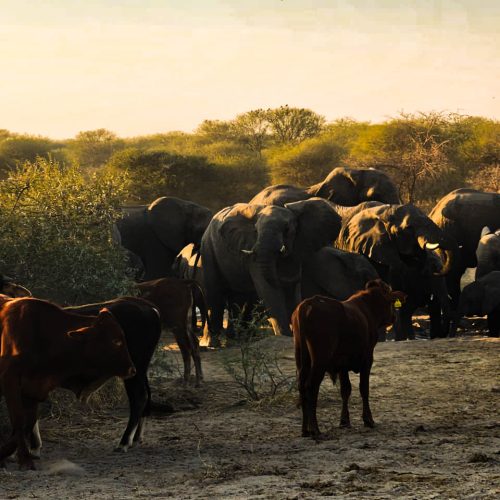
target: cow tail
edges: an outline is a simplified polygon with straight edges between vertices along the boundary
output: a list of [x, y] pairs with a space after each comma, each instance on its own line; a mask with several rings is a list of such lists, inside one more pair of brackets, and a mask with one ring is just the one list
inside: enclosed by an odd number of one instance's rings
[[[207, 306], [204, 294], [200, 284], [194, 280], [190, 280], [191, 289], [192, 297], [192, 320], [193, 330], [197, 335], [203, 333], [205, 326], [208, 321]], [[198, 308], [200, 312], [201, 320], [201, 327], [198, 329], [197, 322], [196, 308]]]
[[297, 383], [299, 391], [298, 407], [302, 405], [302, 397], [303, 389], [311, 368], [311, 360], [306, 341], [306, 334], [305, 327], [306, 323], [304, 320], [305, 315], [311, 311], [311, 305], [302, 303], [297, 307], [292, 316], [292, 328], [294, 340], [296, 365], [297, 367]]

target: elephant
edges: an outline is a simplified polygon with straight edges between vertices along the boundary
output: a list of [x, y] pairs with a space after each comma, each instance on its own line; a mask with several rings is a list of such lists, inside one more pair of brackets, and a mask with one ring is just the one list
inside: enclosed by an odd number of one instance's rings
[[458, 309], [459, 317], [476, 315], [481, 316], [487, 315], [489, 335], [493, 337], [498, 337], [500, 333], [500, 271], [496, 270], [489, 273], [464, 287], [460, 296]]
[[317, 250], [335, 240], [340, 230], [341, 219], [328, 201], [321, 198], [312, 198], [307, 200], [287, 204], [283, 207], [255, 205], [240, 203], [223, 209], [214, 216], [202, 239], [201, 248], [204, 281], [211, 329], [209, 341], [216, 343], [222, 324], [223, 311], [228, 297], [235, 293], [245, 295], [255, 293], [263, 302], [276, 335], [291, 335], [290, 324], [291, 314], [300, 300], [300, 287], [302, 263]]
[[473, 268], [477, 266], [476, 250], [480, 239], [482, 230], [486, 225], [494, 231], [500, 228], [500, 193], [483, 192], [466, 188], [461, 188], [451, 192], [439, 200], [428, 216], [437, 225], [448, 238], [453, 238], [456, 243], [456, 247], [453, 251], [453, 265], [446, 278], [448, 290], [452, 300], [452, 307], [456, 310], [460, 295], [460, 279], [467, 268]]
[[303, 264], [301, 288], [302, 299], [308, 298], [314, 295], [325, 295], [341, 301], [345, 300], [358, 291], [364, 288], [368, 281], [379, 278], [377, 271], [365, 256], [357, 253], [348, 252], [329, 246], [325, 246], [316, 252]]
[[[431, 337], [444, 336], [448, 331], [447, 315], [444, 325], [441, 320], [441, 311], [448, 311], [448, 295], [443, 277], [452, 266], [452, 252], [454, 241], [446, 236], [424, 213], [412, 204], [396, 205], [386, 204], [367, 208], [344, 220], [336, 245], [340, 249], [360, 253], [368, 257], [382, 279], [388, 282], [396, 289], [404, 291], [408, 294], [408, 298], [399, 313], [395, 328], [396, 340], [413, 338], [412, 315], [416, 308], [428, 304], [430, 308], [431, 322]], [[434, 252], [439, 249], [443, 252], [443, 262]]]
[[397, 188], [391, 179], [384, 172], [373, 169], [354, 169], [342, 167], [337, 167], [331, 171], [325, 179], [320, 183], [304, 188], [281, 184], [267, 187], [252, 198], [249, 204], [271, 205], [269, 204], [283, 206], [287, 203], [307, 199], [313, 197], [322, 197], [336, 204], [346, 206], [354, 206], [364, 201], [379, 201], [383, 203], [396, 204], [401, 203]]
[[192, 202], [172, 197], [160, 197], [148, 206], [124, 207], [124, 217], [117, 222], [117, 227], [122, 246], [137, 256], [143, 264], [144, 270], [143, 279], [146, 281], [172, 275], [171, 267], [176, 256], [185, 245], [192, 243], [199, 247], [202, 236], [212, 217], [212, 213], [209, 209]]
[[500, 229], [497, 229], [495, 232], [491, 231], [489, 227], [485, 226], [481, 233], [481, 237], [476, 250], [477, 267], [476, 268], [475, 279], [477, 280], [482, 277], [493, 271], [500, 271]]
[[[225, 307], [228, 312], [226, 334], [230, 338], [235, 336], [235, 320], [246, 322], [250, 321], [254, 310], [258, 305], [259, 300], [255, 291], [244, 293], [233, 291], [227, 291]], [[199, 250], [196, 250], [194, 244], [189, 244], [181, 250], [174, 262], [172, 269], [174, 276], [184, 279], [194, 279], [199, 283], [206, 297], [203, 273], [202, 259]]]

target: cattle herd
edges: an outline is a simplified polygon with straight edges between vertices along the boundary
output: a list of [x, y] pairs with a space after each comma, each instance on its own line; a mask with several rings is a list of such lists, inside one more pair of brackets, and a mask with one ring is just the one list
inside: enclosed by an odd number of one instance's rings
[[[348, 404], [351, 388], [348, 371], [359, 373], [365, 426], [374, 427], [369, 401], [369, 378], [376, 341], [385, 340], [387, 327], [392, 324], [395, 341], [414, 338], [412, 316], [417, 308], [427, 306], [430, 318], [429, 338], [455, 336], [463, 315], [487, 315], [489, 335], [498, 336], [500, 328], [500, 194], [459, 188], [441, 199], [428, 216], [412, 204], [402, 204], [392, 180], [381, 171], [336, 168], [320, 183], [304, 189], [286, 185], [269, 186], [250, 201], [224, 208], [213, 216], [208, 209], [173, 197], [164, 197], [144, 207], [123, 208], [124, 216], [113, 229], [114, 239], [125, 248], [138, 280], [136, 297], [120, 297], [102, 303], [63, 308], [51, 302], [31, 297], [30, 292], [6, 276], [0, 277], [0, 393], [8, 410], [12, 431], [0, 448], [0, 467], [15, 452], [21, 469], [35, 469], [33, 459], [39, 457], [42, 443], [37, 418], [38, 405], [57, 387], [68, 389], [84, 401], [110, 377], [123, 377], [129, 404], [129, 420], [116, 450], [125, 451], [142, 440], [144, 421], [151, 411], [151, 391], [146, 373], [163, 328], [173, 332], [184, 362], [184, 382], [190, 381], [192, 359], [197, 387], [203, 383], [200, 345], [219, 347], [221, 333], [234, 334], [236, 314], [250, 320], [254, 307], [264, 307], [276, 335], [293, 335], [299, 392], [303, 417], [302, 436], [320, 437], [316, 414], [319, 387], [326, 373], [339, 382], [342, 399], [341, 426], [350, 426]], [[460, 282], [466, 268], [477, 268], [476, 280], [463, 288]]]

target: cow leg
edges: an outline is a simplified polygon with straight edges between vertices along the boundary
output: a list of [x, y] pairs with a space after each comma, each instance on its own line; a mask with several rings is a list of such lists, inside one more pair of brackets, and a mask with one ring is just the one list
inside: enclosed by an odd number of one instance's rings
[[193, 330], [191, 325], [188, 323], [187, 329], [187, 333], [190, 344], [190, 351], [193, 361], [195, 369], [195, 374], [196, 378], [195, 387], [199, 387], [203, 378], [203, 374], [201, 364], [201, 360], [199, 346], [199, 341], [197, 336]]
[[320, 386], [325, 374], [326, 368], [313, 365], [312, 364], [310, 374], [307, 381], [304, 393], [305, 397], [303, 403], [306, 408], [307, 414], [308, 426], [307, 430], [309, 435], [313, 437], [319, 437], [320, 433], [317, 421], [316, 413], [319, 390]]
[[30, 453], [33, 458], [40, 458], [42, 445], [42, 441], [39, 426], [38, 420], [36, 420], [30, 435]]
[[[3, 379], [2, 390], [7, 406], [13, 433], [11, 439], [0, 448], [0, 464], [17, 449], [19, 468], [36, 470], [28, 448], [26, 440], [25, 432], [27, 421], [27, 417], [21, 394], [20, 381], [18, 377], [12, 376], [5, 374]], [[30, 428], [31, 431], [35, 422], [33, 421]]]
[[349, 375], [347, 370], [341, 370], [339, 374], [340, 387], [342, 400], [342, 408], [340, 422], [340, 427], [350, 428], [351, 426], [348, 405], [349, 400], [352, 390], [351, 381], [350, 383]]
[[118, 452], [120, 451], [126, 452], [133, 442], [134, 437], [136, 433], [146, 405], [148, 397], [144, 376], [137, 376], [126, 380], [124, 382], [129, 402], [129, 418], [127, 426], [118, 446], [114, 450]]
[[25, 440], [30, 443], [30, 454], [31, 458], [40, 458], [40, 451], [42, 444], [38, 423], [38, 401], [30, 399], [24, 399], [24, 405], [26, 418], [25, 423]]
[[375, 425], [370, 408], [369, 403], [369, 378], [371, 369], [372, 361], [367, 366], [363, 367], [360, 371], [360, 377], [359, 390], [362, 398], [363, 408], [362, 416], [365, 426], [368, 427], [373, 428]]

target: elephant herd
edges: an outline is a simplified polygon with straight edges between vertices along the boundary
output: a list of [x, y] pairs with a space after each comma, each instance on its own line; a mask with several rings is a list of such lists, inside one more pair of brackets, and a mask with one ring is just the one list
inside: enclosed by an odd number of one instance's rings
[[[224, 208], [214, 215], [208, 209], [191, 202], [171, 197], [160, 198], [148, 206], [124, 208], [124, 217], [117, 223], [116, 238], [128, 251], [131, 264], [145, 280], [171, 275], [198, 280], [205, 293], [209, 314], [205, 338], [206, 344], [217, 345], [223, 326], [224, 310], [228, 311], [230, 319], [240, 309], [250, 313], [255, 305], [262, 301], [276, 334], [290, 335], [290, 316], [300, 300], [317, 294], [343, 300], [373, 279], [379, 277], [408, 295], [394, 326], [396, 341], [414, 337], [412, 316], [418, 307], [429, 307], [431, 338], [454, 335], [461, 315], [488, 315], [490, 335], [498, 335], [500, 311], [500, 194], [460, 188], [443, 197], [428, 215], [413, 204], [402, 204], [396, 186], [386, 174], [374, 169], [335, 168], [322, 182], [307, 188], [284, 185], [268, 186], [249, 201]], [[477, 267], [476, 281], [461, 291], [460, 280], [466, 269]]]

